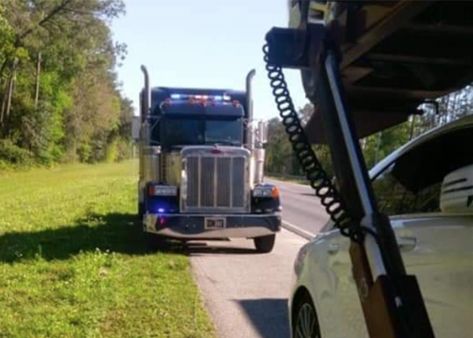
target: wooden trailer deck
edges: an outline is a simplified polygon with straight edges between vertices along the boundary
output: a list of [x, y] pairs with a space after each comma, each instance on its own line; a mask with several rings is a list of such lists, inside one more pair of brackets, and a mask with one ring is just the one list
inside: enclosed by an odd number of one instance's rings
[[[473, 82], [473, 1], [340, 1], [328, 7], [332, 18], [328, 26], [339, 32], [343, 57], [341, 68], [347, 99], [354, 118], [359, 137], [363, 137], [407, 120], [409, 115], [423, 113], [417, 108], [420, 104], [462, 88]], [[315, 112], [306, 127], [312, 143], [323, 142], [324, 137], [319, 114]]]

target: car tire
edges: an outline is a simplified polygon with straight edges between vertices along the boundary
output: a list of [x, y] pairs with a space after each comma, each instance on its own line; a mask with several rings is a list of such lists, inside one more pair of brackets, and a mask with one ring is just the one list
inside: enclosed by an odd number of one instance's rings
[[292, 338], [321, 338], [320, 330], [317, 317], [315, 308], [312, 301], [308, 295], [304, 295], [297, 303], [294, 310], [294, 316], [292, 320]]
[[267, 253], [271, 252], [274, 246], [276, 236], [273, 234], [274, 235], [270, 235], [259, 237], [254, 238], [254, 243], [257, 251], [261, 253]]
[[149, 251], [155, 252], [165, 250], [167, 245], [166, 239], [163, 237], [155, 234], [149, 233], [145, 233], [146, 240], [146, 244]]

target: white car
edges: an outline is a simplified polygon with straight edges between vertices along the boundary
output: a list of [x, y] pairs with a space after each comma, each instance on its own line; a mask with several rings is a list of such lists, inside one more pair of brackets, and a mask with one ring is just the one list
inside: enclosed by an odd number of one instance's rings
[[[422, 135], [394, 152], [369, 171], [380, 210], [390, 217], [407, 271], [417, 276], [436, 337], [455, 338], [473, 337], [473, 116], [468, 116]], [[295, 263], [295, 279], [289, 304], [289, 312], [293, 337], [351, 338], [368, 337], [363, 315], [351, 270], [351, 262], [348, 252], [349, 240], [341, 236], [338, 230], [332, 228], [333, 224], [327, 224], [323, 231], [300, 250]]]

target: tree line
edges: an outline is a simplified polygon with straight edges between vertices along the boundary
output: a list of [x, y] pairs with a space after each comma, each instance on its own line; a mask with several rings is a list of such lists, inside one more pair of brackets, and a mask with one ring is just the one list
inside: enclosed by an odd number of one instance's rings
[[125, 57], [126, 47], [113, 41], [109, 25], [113, 19], [124, 13], [123, 0], [1, 0], [0, 5], [0, 166], [12, 164], [47, 164], [63, 161], [75, 161], [92, 162], [127, 158], [129, 151], [129, 134], [132, 111], [131, 101], [120, 94], [115, 67]]
[[[421, 106], [424, 113], [420, 115], [412, 115], [406, 122], [364, 138], [360, 142], [368, 168], [371, 167], [390, 153], [415, 137], [433, 128], [473, 113], [473, 86], [471, 85], [460, 90]], [[280, 119], [276, 117], [268, 121], [268, 135], [270, 135], [266, 149], [266, 170], [268, 174], [288, 176], [305, 176], [294, 154]], [[325, 170], [331, 175], [333, 174], [329, 148], [325, 145], [313, 145], [314, 149]], [[310, 103], [299, 109], [299, 116], [301, 121], [304, 125], [312, 115], [313, 107]]]

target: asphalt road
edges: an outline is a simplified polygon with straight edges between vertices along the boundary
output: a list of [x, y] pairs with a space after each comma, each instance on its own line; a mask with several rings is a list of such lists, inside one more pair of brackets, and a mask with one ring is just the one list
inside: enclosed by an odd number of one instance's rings
[[318, 233], [323, 226], [327, 222], [329, 218], [324, 209], [320, 204], [312, 188], [308, 185], [303, 185], [295, 183], [282, 181], [272, 179], [268, 179], [265, 181], [275, 184], [279, 187], [281, 196], [281, 203], [283, 207], [282, 216], [284, 223], [292, 230], [301, 230], [302, 234], [306, 233], [309, 237], [314, 234]]
[[307, 242], [306, 238], [315, 233], [324, 225], [327, 217], [308, 187], [292, 183], [271, 180], [279, 185], [282, 196], [284, 221], [297, 228], [304, 237], [284, 229], [277, 235], [275, 247], [270, 254], [259, 254], [255, 252], [252, 240], [241, 239], [218, 242], [200, 242], [190, 243], [188, 249], [195, 278], [207, 308], [214, 322], [219, 337], [226, 338], [284, 338], [289, 337], [287, 302], [293, 276], [293, 263], [300, 247]]

